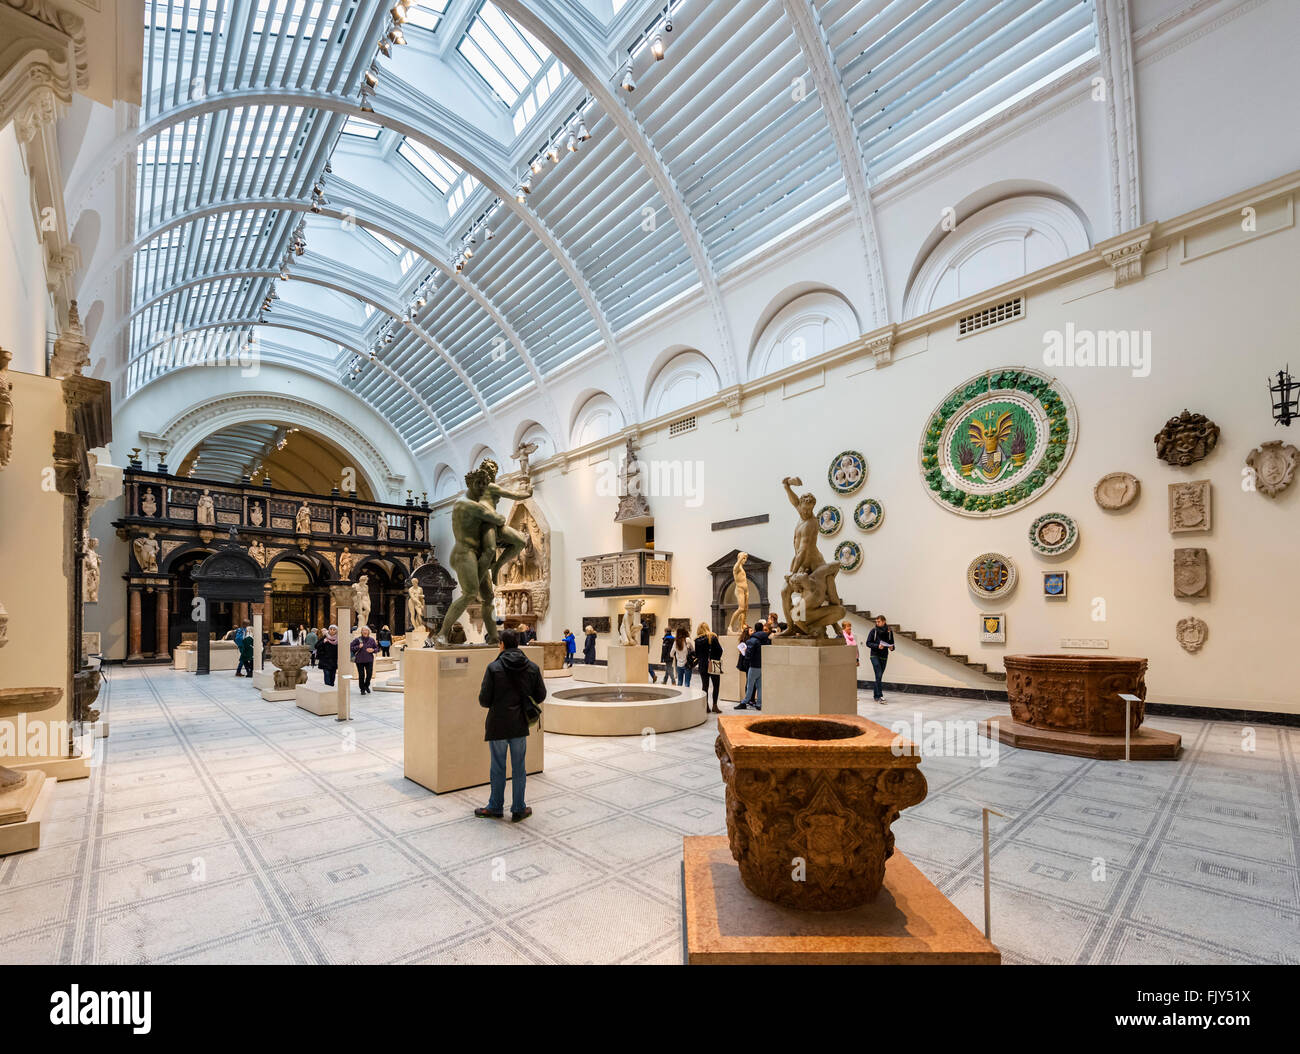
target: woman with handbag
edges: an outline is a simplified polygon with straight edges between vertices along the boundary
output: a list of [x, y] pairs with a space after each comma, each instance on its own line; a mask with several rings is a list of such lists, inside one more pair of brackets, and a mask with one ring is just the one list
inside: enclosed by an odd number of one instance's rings
[[490, 794], [487, 806], [474, 809], [474, 816], [486, 818], [503, 818], [507, 752], [510, 760], [512, 791], [511, 822], [518, 822], [532, 815], [532, 809], [526, 805], [526, 746], [530, 729], [538, 725], [541, 714], [541, 704], [547, 694], [543, 676], [539, 668], [519, 650], [519, 635], [512, 629], [500, 633], [499, 655], [485, 670], [479, 696], [480, 706], [488, 710], [485, 721], [485, 738], [490, 748]]
[[[701, 672], [701, 681], [705, 694], [706, 712], [720, 713], [718, 705], [722, 667], [723, 650], [717, 635], [712, 632], [708, 624], [703, 622], [698, 625], [694, 646], [695, 655]], [[710, 681], [712, 685], [712, 707], [710, 711], [708, 696]]]

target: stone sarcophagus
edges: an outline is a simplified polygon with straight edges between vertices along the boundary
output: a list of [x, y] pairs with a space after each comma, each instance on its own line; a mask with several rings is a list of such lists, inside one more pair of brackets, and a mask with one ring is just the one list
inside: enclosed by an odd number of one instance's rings
[[[1177, 758], [1181, 748], [1180, 735], [1142, 727], [1145, 715], [1147, 659], [1116, 656], [1043, 654], [1006, 656], [1004, 660], [1011, 719], [995, 717], [981, 723], [982, 733], [1015, 747], [1104, 759], [1156, 760]], [[1125, 724], [1126, 704], [1124, 694], [1135, 698], [1128, 701], [1128, 728]]]
[[891, 826], [902, 809], [920, 803], [928, 792], [917, 748], [884, 727], [856, 715], [774, 716], [753, 715], [721, 716], [715, 748], [725, 781], [728, 840], [745, 886], [758, 897], [792, 908], [817, 911], [847, 910], [874, 901], [884, 881], [886, 862], [895, 849]]

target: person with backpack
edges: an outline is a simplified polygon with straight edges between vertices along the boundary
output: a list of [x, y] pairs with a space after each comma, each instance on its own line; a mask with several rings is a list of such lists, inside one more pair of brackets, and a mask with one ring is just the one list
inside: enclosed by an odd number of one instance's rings
[[238, 641], [239, 661], [236, 672], [237, 677], [242, 676], [245, 669], [247, 669], [247, 677], [253, 677], [254, 647], [253, 634], [249, 632], [243, 632]]
[[514, 630], [504, 630], [500, 636], [498, 657], [485, 670], [478, 701], [488, 712], [485, 718], [485, 737], [490, 749], [490, 792], [487, 806], [474, 809], [474, 815], [483, 818], [503, 818], [507, 753], [510, 760], [512, 791], [511, 822], [519, 822], [532, 815], [533, 810], [526, 805], [526, 748], [530, 727], [540, 718], [540, 704], [545, 700], [547, 693], [541, 669], [519, 650], [519, 636]]
[[661, 654], [660, 661], [664, 668], [663, 684], [676, 683], [672, 653], [675, 643], [675, 638], [670, 628], [665, 630], [661, 643]]

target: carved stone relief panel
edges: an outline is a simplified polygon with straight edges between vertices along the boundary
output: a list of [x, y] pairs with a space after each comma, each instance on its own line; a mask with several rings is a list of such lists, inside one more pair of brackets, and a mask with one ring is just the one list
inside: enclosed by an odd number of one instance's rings
[[1208, 637], [1208, 626], [1203, 620], [1193, 617], [1187, 617], [1180, 620], [1176, 626], [1176, 638], [1181, 647], [1190, 654], [1198, 652], [1204, 645]]
[[1211, 485], [1209, 479], [1189, 482], [1170, 484], [1168, 489], [1169, 499], [1169, 529], [1171, 533], [1211, 530]]
[[1300, 454], [1296, 447], [1278, 440], [1264, 442], [1247, 456], [1246, 463], [1252, 472], [1256, 490], [1268, 497], [1274, 497], [1290, 486], [1294, 477], [1297, 459]]
[[1209, 596], [1209, 564], [1208, 551], [1203, 548], [1179, 548], [1174, 551], [1174, 596], [1178, 598], [1204, 598]]
[[1184, 409], [1180, 415], [1170, 419], [1154, 438], [1158, 458], [1172, 465], [1185, 467], [1204, 459], [1217, 445], [1220, 435], [1220, 428], [1204, 415]]

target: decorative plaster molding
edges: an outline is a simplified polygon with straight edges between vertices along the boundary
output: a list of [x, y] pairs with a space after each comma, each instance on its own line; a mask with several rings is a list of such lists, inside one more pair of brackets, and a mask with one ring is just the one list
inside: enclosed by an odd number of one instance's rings
[[892, 360], [892, 355], [898, 328], [896, 324], [891, 324], [882, 331], [876, 334], [862, 339], [861, 346], [862, 351], [871, 355], [877, 368], [889, 364]]
[[1135, 100], [1133, 47], [1127, 0], [1096, 0], [1095, 11], [1104, 99], [1111, 190], [1112, 232], [1117, 235], [1141, 223], [1138, 134]]
[[1141, 227], [1097, 244], [1096, 250], [1104, 262], [1110, 266], [1114, 273], [1114, 286], [1117, 287], [1143, 278], [1143, 258], [1150, 245], [1156, 226], [1154, 221]]

